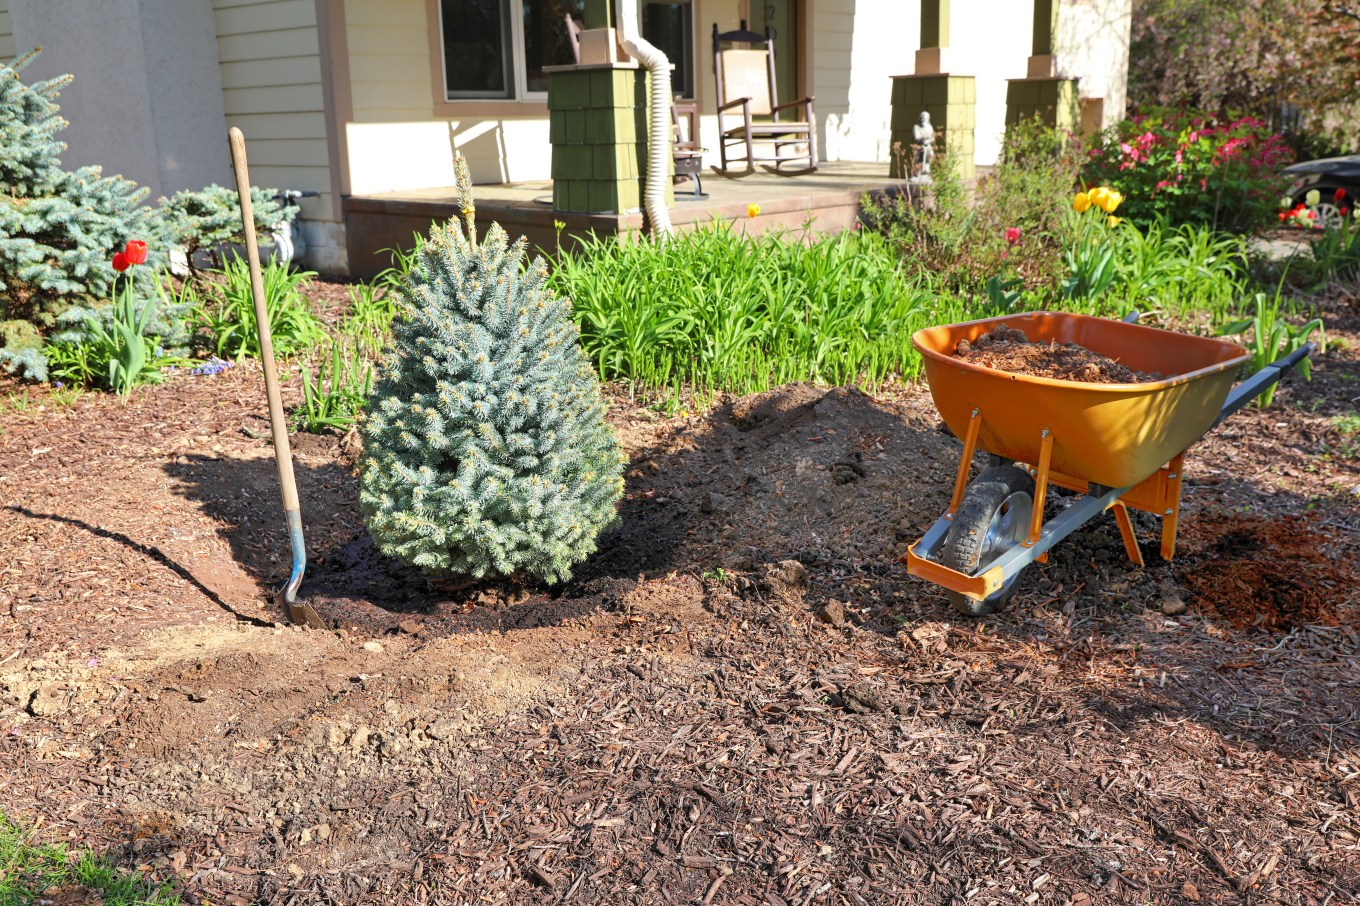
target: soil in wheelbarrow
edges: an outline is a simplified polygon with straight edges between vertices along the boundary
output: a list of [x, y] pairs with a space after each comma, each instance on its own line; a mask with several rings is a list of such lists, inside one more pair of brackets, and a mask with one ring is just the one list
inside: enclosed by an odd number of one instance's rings
[[1068, 381], [1092, 383], [1137, 383], [1163, 380], [1162, 374], [1137, 371], [1115, 360], [1075, 343], [1033, 343], [1019, 330], [1003, 325], [998, 326], [972, 341], [960, 340], [956, 348], [956, 356], [971, 363], [1010, 373]]

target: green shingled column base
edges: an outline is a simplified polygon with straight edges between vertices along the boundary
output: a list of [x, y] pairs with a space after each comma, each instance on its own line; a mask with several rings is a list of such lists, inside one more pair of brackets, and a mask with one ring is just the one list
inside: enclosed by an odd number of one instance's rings
[[1044, 78], [1007, 80], [1007, 95], [1006, 126], [1010, 126], [1026, 120], [1038, 119], [1047, 126], [1063, 130], [1076, 130], [1080, 124], [1080, 113], [1077, 83], [1076, 79]]
[[893, 77], [890, 158], [890, 177], [896, 179], [909, 178], [914, 128], [922, 112], [929, 112], [933, 128], [943, 135], [944, 152], [953, 159], [958, 176], [967, 181], [975, 177], [974, 138], [976, 123], [976, 79], [972, 76], [940, 75], [908, 75]]
[[[616, 214], [635, 212], [640, 209], [647, 163], [647, 72], [636, 68], [594, 66], [577, 69], [555, 70], [550, 74], [548, 104], [549, 109], [554, 209], [566, 212]], [[668, 179], [667, 204], [673, 204], [673, 193]], [[674, 167], [667, 147], [667, 167]]]

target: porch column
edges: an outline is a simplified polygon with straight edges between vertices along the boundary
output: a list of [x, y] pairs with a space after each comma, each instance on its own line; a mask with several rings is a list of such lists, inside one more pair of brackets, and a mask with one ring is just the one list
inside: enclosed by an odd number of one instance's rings
[[613, 6], [611, 0], [585, 0], [584, 7], [584, 29], [589, 30], [600, 29], [613, 27]]
[[916, 51], [914, 74], [893, 77], [892, 100], [890, 177], [897, 179], [919, 176], [915, 132], [923, 113], [930, 115], [930, 123], [960, 178], [970, 180], [975, 177], [974, 144], [976, 89], [974, 76], [951, 74], [949, 68], [950, 0], [921, 0], [921, 48]]
[[574, 66], [550, 67], [548, 102], [552, 151], [553, 204], [557, 211], [604, 214], [622, 214], [639, 212], [648, 153], [647, 102], [648, 74], [634, 64], [599, 63]]
[[1056, 46], [1059, 23], [1059, 0], [1033, 0], [1033, 20], [1032, 53], [1028, 60], [1026, 78], [1008, 80], [1006, 124], [1010, 126], [1025, 120], [1037, 118], [1050, 127], [1076, 131], [1082, 119], [1079, 109], [1077, 80], [1060, 78]]

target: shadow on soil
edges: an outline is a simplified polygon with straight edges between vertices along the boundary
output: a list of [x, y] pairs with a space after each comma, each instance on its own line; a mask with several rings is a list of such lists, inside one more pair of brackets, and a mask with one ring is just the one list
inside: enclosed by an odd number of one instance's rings
[[57, 514], [35, 512], [20, 506], [8, 505], [5, 509], [28, 518], [56, 522], [78, 528], [98, 537], [114, 541], [141, 555], [158, 563], [170, 570], [193, 586], [203, 595], [239, 622], [256, 626], [267, 627], [274, 624], [241, 613], [222, 600], [220, 596], [197, 578], [188, 568], [173, 560], [157, 547], [145, 545], [122, 533], [91, 525], [81, 520]]

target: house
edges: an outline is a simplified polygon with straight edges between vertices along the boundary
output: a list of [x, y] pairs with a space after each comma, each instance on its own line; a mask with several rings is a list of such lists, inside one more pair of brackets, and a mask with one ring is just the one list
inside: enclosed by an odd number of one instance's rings
[[[343, 274], [370, 252], [353, 227], [363, 200], [451, 187], [455, 151], [468, 157], [476, 182], [493, 184], [547, 182], [554, 171], [548, 100], [554, 66], [573, 62], [565, 22], [569, 14], [593, 30], [610, 24], [614, 0], [269, 0], [103, 0], [92, 9], [89, 0], [0, 0], [0, 60], [42, 45], [45, 54], [27, 70], [30, 77], [72, 72], [77, 80], [62, 93], [69, 164], [99, 163], [164, 193], [230, 180], [226, 127], [239, 125], [247, 135], [254, 183], [317, 192], [303, 202], [303, 225], [312, 267]], [[710, 28], [735, 29], [741, 21], [775, 34], [780, 95], [815, 95], [819, 159], [879, 163], [886, 182], [896, 134], [927, 97], [896, 76], [972, 78], [949, 96], [953, 136], [972, 129], [968, 144], [951, 145], [981, 167], [995, 161], [1008, 113], [1039, 110], [1038, 81], [1062, 82], [1062, 98], [1083, 104], [1078, 115], [1088, 130], [1117, 119], [1124, 110], [1131, 0], [639, 0], [643, 35], [669, 55], [675, 92], [699, 103], [701, 145], [717, 148]]]

